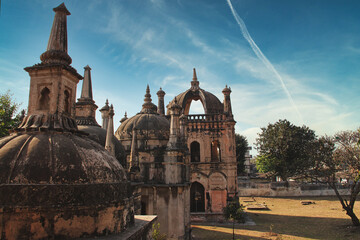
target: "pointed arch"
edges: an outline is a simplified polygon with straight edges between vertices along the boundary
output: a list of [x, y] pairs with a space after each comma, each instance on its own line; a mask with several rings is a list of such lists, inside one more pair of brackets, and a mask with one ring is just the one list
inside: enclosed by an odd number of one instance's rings
[[217, 140], [213, 140], [211, 143], [211, 162], [220, 162], [221, 160], [221, 155], [220, 142]]
[[46, 87], [45, 87], [41, 90], [40, 95], [40, 96], [38, 104], [38, 109], [41, 110], [49, 110], [50, 108], [50, 90]]
[[201, 183], [197, 182], [193, 182], [191, 185], [190, 192], [190, 211], [193, 212], [205, 212], [205, 189], [203, 185]]
[[190, 145], [191, 161], [192, 162], [200, 162], [200, 143], [196, 141], [193, 141]]

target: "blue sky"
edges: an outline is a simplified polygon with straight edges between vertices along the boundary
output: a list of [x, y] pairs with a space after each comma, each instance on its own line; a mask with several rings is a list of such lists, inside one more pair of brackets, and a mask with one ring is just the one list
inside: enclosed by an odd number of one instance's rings
[[[360, 1], [324, 0], [309, 1], [297, 0], [231, 0], [232, 6], [245, 25], [250, 37], [258, 50], [245, 37], [226, 0], [124, 0], [120, 1], [78, 0], [64, 2], [71, 13], [68, 19], [68, 38], [69, 54], [73, 60], [72, 66], [82, 75], [86, 65], [92, 67], [93, 95], [100, 109], [107, 98], [114, 104], [116, 129], [126, 110], [129, 117], [140, 111], [147, 83], [150, 85], [153, 102], [157, 103], [156, 93], [161, 86], [166, 93], [165, 103], [169, 102], [173, 97], [189, 88], [192, 77], [192, 68], [196, 67], [201, 88], [211, 92], [223, 100], [222, 90], [227, 83], [232, 89], [232, 107], [237, 122], [236, 131], [246, 136], [252, 145], [261, 128], [280, 119], [287, 119], [298, 126], [304, 124], [315, 130], [318, 135], [331, 134], [341, 130], [354, 130], [359, 127], [360, 110]], [[39, 55], [45, 51], [54, 15], [52, 8], [57, 6], [63, 1], [47, 0], [2, 0], [0, 22], [0, 93], [10, 89], [17, 101], [22, 103], [22, 108], [26, 108], [28, 101], [29, 77], [23, 68], [40, 62]], [[199, 104], [192, 104], [192, 112], [202, 113]], [[78, 86], [78, 98], [81, 90], [81, 82]], [[96, 118], [101, 124], [100, 113]], [[259, 50], [268, 62], [261, 58]]]

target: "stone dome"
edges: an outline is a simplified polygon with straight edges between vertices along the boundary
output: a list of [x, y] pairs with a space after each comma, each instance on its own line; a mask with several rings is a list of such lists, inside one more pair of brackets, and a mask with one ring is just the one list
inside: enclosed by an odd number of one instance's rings
[[124, 139], [131, 136], [132, 132], [134, 128], [139, 132], [147, 133], [155, 137], [168, 139], [170, 126], [169, 120], [165, 117], [155, 113], [150, 114], [138, 113], [138, 114], [128, 119], [120, 125], [115, 134], [119, 139]]
[[[5, 223], [18, 225], [22, 232], [3, 232], [8, 239], [17, 239], [20, 233], [22, 237], [33, 239], [41, 239], [53, 236], [62, 236], [66, 238], [75, 238], [85, 236], [90, 236], [121, 232], [133, 223], [134, 216], [133, 203], [128, 200], [133, 198], [130, 182], [127, 179], [125, 171], [117, 159], [110, 155], [101, 145], [87, 137], [78, 133], [51, 131], [42, 132], [31, 130], [16, 132], [9, 136], [0, 139], [0, 207], [8, 209], [0, 215]], [[103, 219], [111, 219], [111, 222], [104, 223]], [[81, 223], [83, 227], [73, 228]]]
[[170, 123], [168, 119], [164, 116], [157, 113], [157, 109], [155, 105], [151, 102], [151, 98], [149, 86], [147, 86], [143, 107], [141, 112], [130, 118], [122, 122], [121, 124], [115, 133], [115, 136], [120, 140], [127, 140], [132, 139], [132, 133], [135, 128], [138, 134], [138, 138], [144, 137], [149, 139], [164, 140], [168, 140], [170, 131]]
[[61, 133], [53, 131], [47, 132], [22, 132], [14, 133], [7, 137], [0, 139], [0, 172], [2, 173], [0, 177], [0, 184], [66, 184], [99, 183], [123, 183], [127, 181], [126, 174], [120, 163], [105, 150], [102, 146], [86, 137], [82, 137], [72, 133]]
[[[95, 141], [104, 147], [105, 147], [106, 139], [106, 134], [107, 134], [106, 130], [98, 126], [90, 125], [78, 125], [78, 129], [83, 132], [87, 133], [89, 138]], [[112, 141], [114, 142], [115, 148], [115, 156], [118, 161], [122, 164], [123, 167], [126, 162], [126, 157], [125, 150], [121, 143], [119, 141], [115, 136], [113, 136]]]

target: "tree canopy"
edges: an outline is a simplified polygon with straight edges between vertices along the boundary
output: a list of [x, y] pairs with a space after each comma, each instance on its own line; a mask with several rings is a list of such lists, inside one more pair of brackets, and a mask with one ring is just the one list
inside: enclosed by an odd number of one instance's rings
[[[344, 131], [336, 133], [333, 138], [325, 138], [319, 139], [323, 141], [319, 146], [317, 151], [315, 165], [316, 172], [322, 180], [329, 184], [333, 189], [347, 215], [351, 217], [354, 226], [360, 226], [360, 222], [353, 210], [356, 199], [360, 191], [360, 149], [359, 145], [360, 137], [359, 129], [358, 131]], [[345, 196], [341, 195], [338, 189], [341, 178], [345, 180], [345, 184], [349, 186], [350, 195]]]
[[305, 126], [299, 127], [292, 124], [286, 120], [280, 120], [274, 124], [270, 124], [265, 128], [261, 128], [262, 131], [256, 141], [256, 145], [259, 155], [257, 158], [257, 167], [260, 172], [268, 173], [267, 174], [272, 177], [279, 176], [285, 181], [290, 177], [303, 174], [307, 170], [312, 167], [312, 161], [309, 154], [312, 144], [316, 139], [314, 131]]
[[12, 98], [12, 94], [8, 90], [5, 94], [0, 94], [0, 137], [3, 137], [9, 135], [9, 130], [10, 130], [19, 125], [20, 121], [20, 117], [19, 115], [15, 116], [17, 109], [18, 111], [19, 104], [14, 102]]
[[244, 166], [245, 160], [245, 156], [246, 152], [248, 149], [248, 143], [247, 138], [239, 134], [235, 134], [236, 155], [236, 156], [237, 164], [237, 173], [239, 174], [244, 172], [245, 170], [245, 164]]

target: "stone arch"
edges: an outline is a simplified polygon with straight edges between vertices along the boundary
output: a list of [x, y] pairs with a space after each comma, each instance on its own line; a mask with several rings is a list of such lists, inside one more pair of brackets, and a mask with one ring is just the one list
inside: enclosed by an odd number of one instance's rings
[[220, 162], [221, 160], [221, 151], [220, 144], [219, 140], [213, 140], [211, 143], [211, 162]]
[[46, 87], [45, 87], [41, 90], [38, 105], [38, 109], [41, 110], [49, 110], [50, 108], [50, 90]]
[[184, 110], [183, 110], [185, 115], [189, 115], [190, 108], [191, 104], [192, 101], [196, 101], [200, 100], [201, 104], [202, 103], [204, 111], [204, 113], [207, 113], [206, 103], [203, 93], [202, 95], [200, 91], [194, 92], [190, 91], [185, 95], [184, 99], [183, 106], [182, 106]]
[[200, 162], [200, 143], [196, 141], [193, 141], [190, 145], [191, 161], [192, 162]]
[[205, 212], [205, 189], [203, 185], [201, 183], [197, 182], [193, 182], [191, 185], [190, 192], [190, 211], [193, 212]]

